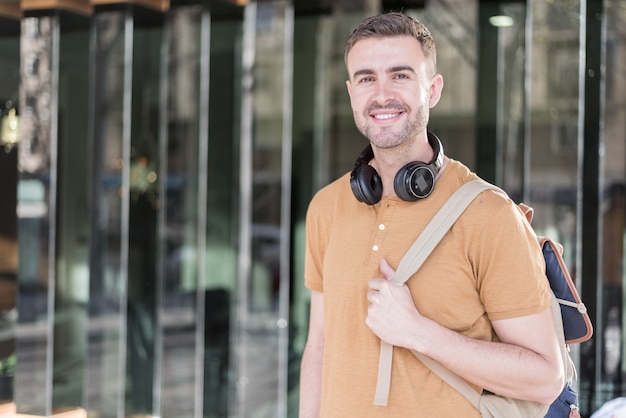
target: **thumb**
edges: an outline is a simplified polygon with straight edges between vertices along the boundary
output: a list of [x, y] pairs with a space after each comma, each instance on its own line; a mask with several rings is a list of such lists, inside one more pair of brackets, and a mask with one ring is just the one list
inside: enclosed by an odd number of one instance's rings
[[395, 273], [395, 269], [392, 268], [389, 264], [385, 258], [382, 258], [380, 262], [380, 269], [383, 274], [387, 280], [392, 280], [393, 277]]

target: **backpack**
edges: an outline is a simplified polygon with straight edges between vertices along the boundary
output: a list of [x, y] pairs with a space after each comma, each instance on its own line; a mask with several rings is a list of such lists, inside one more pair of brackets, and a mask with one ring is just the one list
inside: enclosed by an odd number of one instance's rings
[[[423, 354], [413, 351], [414, 355], [418, 358], [437, 375], [467, 398], [485, 417], [499, 418], [564, 417], [578, 417], [577, 395], [570, 385], [576, 377], [576, 370], [569, 353], [568, 345], [588, 340], [593, 335], [593, 328], [585, 307], [570, 276], [562, 257], [563, 247], [549, 238], [538, 238], [546, 264], [546, 276], [553, 294], [551, 305], [561, 349], [561, 355], [565, 371], [566, 383], [561, 395], [549, 406], [534, 402], [502, 397], [485, 391], [481, 394], [477, 393], [467, 382], [438, 363]], [[474, 180], [464, 184], [454, 193], [433, 218], [407, 252], [400, 262], [392, 280], [397, 283], [403, 283], [416, 272], [439, 242], [473, 199], [485, 190], [494, 190], [506, 195], [503, 190], [483, 180]], [[393, 347], [381, 340], [378, 379], [374, 403], [378, 405], [386, 405], [389, 392]], [[530, 224], [532, 219], [533, 209], [523, 204], [517, 206]]]

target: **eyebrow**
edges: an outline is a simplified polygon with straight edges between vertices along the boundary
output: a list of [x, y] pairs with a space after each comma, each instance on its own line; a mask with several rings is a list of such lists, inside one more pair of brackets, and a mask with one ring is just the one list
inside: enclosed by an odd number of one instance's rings
[[354, 73], [352, 77], [353, 79], [357, 77], [358, 76], [365, 75], [369, 75], [375, 73], [371, 70], [367, 69], [363, 69], [355, 72]]
[[411, 72], [415, 74], [417, 72], [411, 66], [407, 65], [401, 65], [403, 66], [398, 66], [390, 68], [390, 69], [387, 71], [391, 73], [396, 72], [407, 71]]
[[[387, 69], [387, 73], [393, 73], [397, 72], [408, 71], [414, 74], [416, 74], [416, 72], [413, 67], [412, 67], [408, 65], [402, 65], [398, 66], [394, 66]], [[357, 77], [357, 76], [374, 74], [374, 71], [370, 69], [362, 69], [355, 72], [354, 73], [352, 77], [353, 79]]]

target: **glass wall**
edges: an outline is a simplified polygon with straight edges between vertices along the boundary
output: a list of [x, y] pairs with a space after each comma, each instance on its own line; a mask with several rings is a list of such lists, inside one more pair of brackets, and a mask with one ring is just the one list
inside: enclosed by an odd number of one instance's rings
[[0, 62], [0, 117], [2, 121], [0, 136], [0, 187], [2, 194], [0, 201], [0, 404], [12, 402], [14, 395], [13, 386], [16, 363], [15, 340], [17, 289], [18, 256], [16, 207], [17, 203], [17, 148], [13, 141], [18, 138], [17, 131], [18, 125], [14, 126], [9, 123], [19, 117], [19, 111], [20, 49], [20, 27], [18, 22], [0, 17], [0, 27], [5, 28], [0, 33], [0, 54], [3, 58]]
[[[127, 332], [129, 325], [126, 319], [129, 308], [128, 298], [130, 277], [129, 266], [130, 238], [129, 234], [131, 157], [131, 120], [134, 88], [132, 75], [133, 43], [133, 16], [129, 9], [120, 8], [109, 10], [96, 10], [93, 17], [92, 36], [94, 40], [92, 75], [93, 137], [93, 157], [92, 216], [90, 242], [89, 319], [88, 327], [87, 396], [85, 402], [88, 409], [101, 412], [107, 416], [121, 416], [125, 412], [126, 392]], [[143, 225], [147, 232], [151, 233], [149, 225]], [[151, 270], [152, 266], [146, 265], [147, 270]]]
[[[90, 77], [89, 18], [62, 14], [58, 16], [60, 24], [58, 83], [58, 136], [57, 169], [58, 187], [57, 192], [56, 265], [54, 297], [54, 343], [52, 347], [54, 367], [52, 377], [52, 410], [57, 411], [82, 405], [82, 400], [85, 395], [88, 305], [89, 297], [89, 244], [91, 213], [91, 179], [92, 143], [89, 128], [89, 90]], [[83, 176], [75, 175], [84, 172]]]
[[61, 10], [42, 10], [0, 24], [0, 113], [4, 121], [19, 119], [19, 145], [0, 147], [0, 403], [15, 404], [18, 411], [43, 417], [68, 408], [103, 417], [147, 416], [180, 417], [297, 417], [299, 359], [307, 333], [309, 293], [303, 286], [304, 221], [308, 202], [317, 190], [351, 169], [366, 141], [355, 128], [345, 84], [343, 45], [354, 26], [366, 15], [400, 8], [430, 26], [438, 46], [438, 69], [445, 81], [442, 99], [432, 111], [430, 129], [440, 136], [447, 154], [535, 208], [535, 231], [564, 243], [566, 261], [580, 285], [596, 326], [594, 341], [571, 347], [580, 367], [578, 386], [585, 416], [624, 392], [623, 331], [625, 133], [624, 25], [626, 9], [619, 0], [489, 1], [445, 0], [393, 2], [256, 1], [249, 2], [173, 0], [163, 9], [100, 0], [88, 17]]
[[20, 120], [18, 200], [19, 255], [18, 280], [19, 286], [18, 331], [27, 327], [31, 330], [29, 334], [18, 332], [16, 344], [17, 366], [15, 381], [15, 401], [30, 413], [46, 415], [51, 411], [51, 387], [53, 364], [54, 331], [53, 327], [55, 279], [56, 275], [54, 259], [56, 248], [56, 202], [58, 182], [58, 132], [57, 128], [59, 67], [60, 21], [58, 15], [39, 18], [25, 18], [22, 23], [21, 48], [21, 80], [25, 83], [20, 90], [20, 106], [22, 110]]
[[626, 61], [626, 38], [623, 29], [626, 18], [626, 5], [622, 2], [615, 0], [604, 1], [604, 14], [605, 18], [603, 22], [606, 60], [605, 87], [605, 96], [602, 105], [603, 113], [602, 117], [604, 145], [600, 151], [603, 157], [601, 199], [602, 251], [598, 261], [602, 266], [600, 272], [601, 293], [598, 297], [598, 303], [601, 307], [599, 316], [601, 323], [596, 325], [596, 336], [598, 345], [596, 367], [599, 371], [597, 395], [592, 405], [595, 409], [605, 402], [616, 397], [623, 396], [626, 391], [626, 365], [623, 360], [626, 347], [623, 328], [624, 320], [624, 292], [626, 288], [624, 265], [626, 261], [624, 249], [625, 231], [626, 199], [626, 109], [624, 102], [626, 91], [625, 65]]
[[[201, 136], [201, 114], [207, 114], [206, 101], [201, 101], [200, 97], [208, 97], [208, 59], [200, 60], [201, 53], [208, 49], [210, 25], [203, 25], [209, 15], [200, 7], [181, 7], [172, 10], [166, 21], [166, 87], [162, 95], [166, 100], [166, 113], [160, 116], [166, 125], [166, 140], [161, 142], [159, 153], [161, 159], [160, 182], [159, 216], [159, 254], [161, 259], [157, 271], [159, 310], [160, 321], [156, 340], [156, 372], [161, 382], [155, 393], [155, 414], [162, 416], [193, 416], [196, 409], [202, 410], [202, 403], [196, 404], [197, 384], [203, 380], [202, 368], [204, 337], [204, 329], [195, 324], [202, 324], [203, 292], [199, 292], [199, 280], [203, 257], [205, 218], [200, 208], [206, 205], [206, 171], [201, 172], [200, 167], [206, 167], [206, 148], [201, 152], [200, 143], [206, 144], [206, 128]], [[222, 327], [215, 327], [216, 338], [223, 335], [224, 319], [228, 319], [228, 311], [220, 316]]]
[[246, 7], [245, 24], [243, 36], [241, 132], [240, 173], [240, 234], [238, 309], [236, 329], [238, 384], [239, 389], [236, 413], [240, 416], [261, 417], [286, 416], [288, 318], [290, 285], [290, 247], [292, 118], [291, 114], [293, 72], [292, 63], [294, 15], [292, 6], [285, 2], [251, 4]]

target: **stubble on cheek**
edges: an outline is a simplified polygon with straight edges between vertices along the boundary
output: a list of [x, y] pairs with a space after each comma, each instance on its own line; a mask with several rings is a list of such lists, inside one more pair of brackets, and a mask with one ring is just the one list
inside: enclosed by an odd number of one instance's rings
[[[353, 116], [357, 129], [375, 146], [381, 148], [392, 148], [412, 140], [417, 134], [426, 129], [429, 119], [430, 108], [428, 104], [427, 97], [424, 97], [423, 103], [413, 108], [398, 100], [394, 100], [384, 105], [384, 106], [377, 103], [372, 103], [363, 110], [359, 111], [353, 110]], [[404, 112], [403, 118], [392, 125], [379, 125], [370, 115], [375, 111], [381, 109], [392, 111]]]
[[421, 112], [418, 116], [417, 120], [406, 120], [402, 126], [395, 125], [391, 126], [377, 126], [374, 121], [370, 120], [370, 116], [353, 112], [355, 123], [359, 131], [376, 147], [386, 149], [395, 147], [411, 139], [419, 130], [422, 125], [425, 125], [426, 121]]

